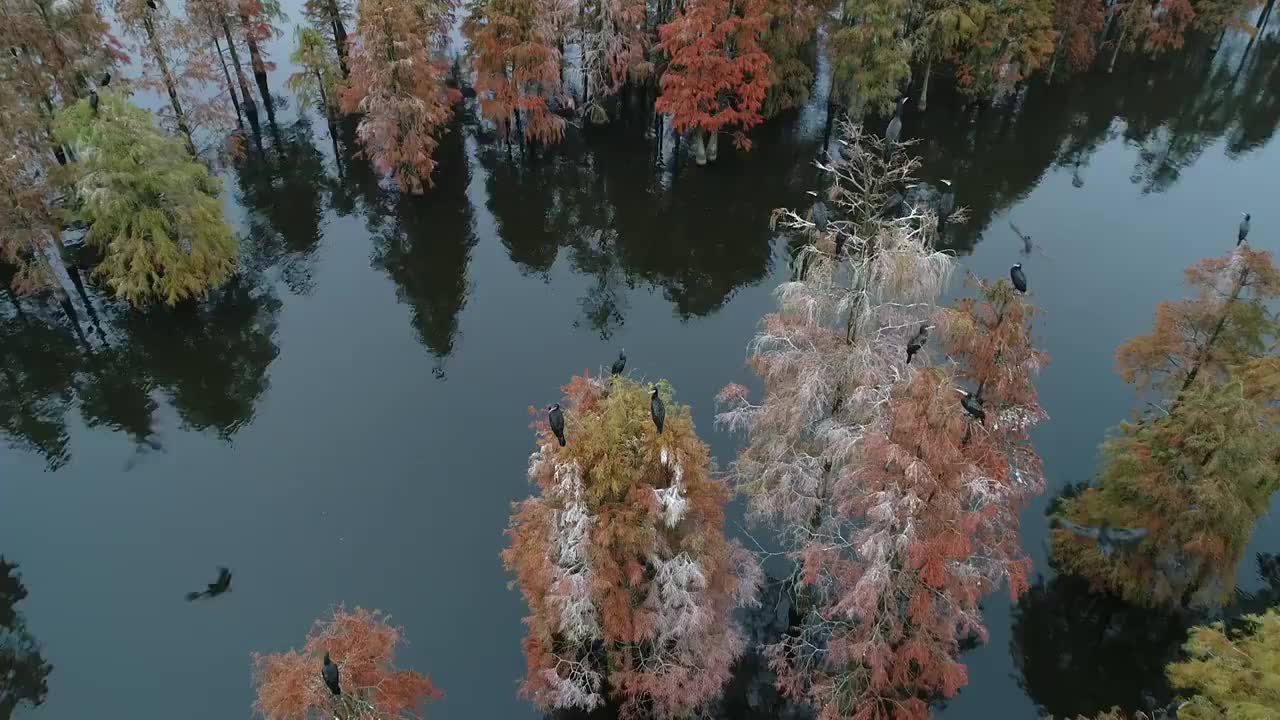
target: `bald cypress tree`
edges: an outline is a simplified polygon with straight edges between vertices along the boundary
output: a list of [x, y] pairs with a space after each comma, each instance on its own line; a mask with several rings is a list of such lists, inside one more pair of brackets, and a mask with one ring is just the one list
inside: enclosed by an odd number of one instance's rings
[[184, 152], [181, 142], [164, 135], [155, 125], [151, 115], [133, 105], [118, 93], [102, 90], [97, 112], [84, 100], [60, 112], [55, 129], [61, 141], [74, 147], [81, 160], [73, 169], [79, 205], [74, 212], [89, 228], [85, 240], [103, 256], [95, 273], [102, 277], [115, 295], [138, 307], [160, 301], [170, 305], [201, 296], [226, 281], [235, 268], [238, 250], [219, 199], [220, 183]]

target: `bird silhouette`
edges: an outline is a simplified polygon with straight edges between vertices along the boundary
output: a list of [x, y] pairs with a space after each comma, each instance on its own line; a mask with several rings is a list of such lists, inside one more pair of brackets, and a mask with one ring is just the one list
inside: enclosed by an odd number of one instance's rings
[[830, 224], [830, 212], [826, 205], [820, 198], [816, 191], [805, 191], [809, 194], [812, 195], [815, 199], [811, 212], [811, 217], [817, 231], [820, 232], [826, 232]]
[[1251, 222], [1251, 215], [1248, 213], [1243, 213], [1243, 219], [1240, 224], [1238, 230], [1238, 238], [1237, 245], [1239, 245], [1246, 240], [1250, 230]]
[[207, 589], [203, 591], [190, 592], [186, 596], [187, 601], [193, 601], [201, 597], [207, 597], [212, 598], [227, 592], [230, 590], [232, 573], [227, 567], [220, 567], [218, 577], [216, 581], [207, 585]]
[[1023, 246], [1022, 253], [1025, 255], [1030, 255], [1034, 246], [1030, 235], [1023, 233], [1017, 225], [1010, 221], [1009, 224], [1011, 228], [1022, 242]]
[[100, 80], [99, 87], [106, 87], [110, 84], [112, 77], [111, 72], [105, 72]]
[[1015, 263], [1010, 270], [1010, 277], [1013, 284], [1019, 293], [1024, 293], [1027, 291], [1027, 282], [1025, 274], [1022, 269], [1021, 263]]
[[89, 90], [89, 104], [91, 109], [95, 116], [98, 114], [100, 99], [98, 93], [93, 90]]
[[910, 364], [913, 358], [924, 346], [927, 342], [929, 333], [929, 326], [926, 324], [922, 324], [914, 335], [909, 339], [906, 347], [907, 357], [907, 363]]
[[627, 361], [625, 350], [624, 347], [620, 352], [618, 357], [612, 365], [611, 370], [611, 375], [618, 375], [624, 372]]
[[147, 6], [152, 10], [157, 10], [158, 6], [155, 0], [147, 0]]
[[656, 386], [652, 388], [651, 401], [651, 415], [659, 435], [663, 432], [665, 417], [665, 406], [659, 395], [659, 391]]
[[334, 697], [341, 695], [340, 678], [338, 666], [332, 662], [330, 655], [327, 651], [323, 657], [322, 677], [324, 682]]
[[887, 145], [891, 146], [897, 143], [901, 133], [902, 126], [901, 113], [908, 98], [904, 97], [898, 101], [895, 111], [895, 114], [887, 126], [884, 137], [886, 141]]
[[1104, 557], [1110, 557], [1118, 547], [1130, 546], [1138, 542], [1150, 532], [1145, 528], [1111, 528], [1105, 523], [1099, 526], [1084, 526], [1055, 517], [1050, 522], [1050, 527], [1066, 529], [1081, 537], [1096, 540]]
[[944, 222], [953, 214], [955, 207], [955, 195], [952, 186], [952, 181], [944, 178], [941, 182], [945, 187], [938, 202], [938, 216], [940, 221]]
[[962, 396], [961, 404], [966, 413], [980, 422], [985, 421], [985, 411], [982, 406], [981, 398], [962, 389], [957, 388], [957, 390]]
[[548, 418], [550, 427], [559, 442], [561, 447], [566, 446], [565, 427], [564, 417], [559, 404], [555, 404], [548, 407]]

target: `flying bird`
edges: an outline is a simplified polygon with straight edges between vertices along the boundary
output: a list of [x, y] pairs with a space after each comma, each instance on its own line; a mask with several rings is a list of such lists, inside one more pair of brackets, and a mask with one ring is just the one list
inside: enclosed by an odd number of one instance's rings
[[564, 416], [558, 403], [548, 407], [548, 417], [550, 428], [558, 440], [561, 447], [566, 445]]
[[107, 87], [111, 81], [112, 77], [111, 72], [105, 72], [100, 80], [99, 87]]
[[1111, 528], [1105, 523], [1097, 527], [1080, 525], [1055, 517], [1050, 522], [1050, 528], [1060, 528], [1068, 530], [1081, 537], [1096, 540], [1104, 557], [1110, 557], [1117, 547], [1127, 546], [1135, 544], [1147, 535], [1149, 531], [1145, 528]]
[[662, 434], [665, 418], [665, 407], [663, 402], [659, 396], [659, 391], [656, 386], [652, 388], [651, 403], [651, 415], [657, 430], [658, 434]]
[[922, 324], [914, 335], [909, 339], [906, 347], [907, 355], [907, 363], [910, 364], [914, 355], [918, 353], [924, 346], [927, 343], [929, 327], [927, 324]]
[[620, 352], [618, 357], [611, 366], [611, 374], [616, 375], [623, 373], [627, 362], [627, 358], [625, 352], [625, 347]]
[[187, 601], [193, 601], [201, 597], [207, 597], [212, 598], [227, 592], [230, 590], [232, 573], [227, 567], [220, 567], [218, 576], [215, 582], [209, 583], [205, 591], [189, 592], [186, 596]]
[[98, 114], [98, 111], [100, 100], [99, 96], [95, 90], [89, 90], [89, 104], [95, 116]]
[[966, 413], [981, 422], [985, 421], [985, 411], [982, 406], [982, 402], [980, 398], [962, 389], [956, 388], [957, 392], [961, 393], [962, 397], [961, 404]]
[[1248, 213], [1243, 213], [1243, 219], [1240, 224], [1238, 230], [1238, 238], [1237, 245], [1239, 245], [1246, 240], [1250, 230], [1251, 222], [1251, 215]]
[[1025, 274], [1022, 269], [1021, 263], [1015, 263], [1010, 270], [1010, 277], [1014, 286], [1018, 292], [1023, 293], [1027, 292], [1027, 282]]
[[333, 696], [341, 696], [341, 691], [339, 673], [339, 667], [331, 661], [330, 653], [326, 652], [323, 659], [322, 677], [325, 684], [331, 692]]
[[895, 111], [895, 114], [887, 126], [884, 136], [887, 144], [891, 146], [897, 143], [901, 133], [902, 126], [901, 113], [908, 98], [904, 97], [898, 101]]

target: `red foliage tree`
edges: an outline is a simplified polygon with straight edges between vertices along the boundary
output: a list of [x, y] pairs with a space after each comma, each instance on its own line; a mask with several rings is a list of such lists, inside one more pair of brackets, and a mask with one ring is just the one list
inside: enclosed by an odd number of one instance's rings
[[394, 177], [402, 189], [416, 193], [433, 184], [431, 175], [436, 165], [433, 155], [438, 142], [435, 136], [452, 116], [453, 105], [460, 99], [460, 92], [445, 85], [447, 66], [437, 49], [449, 26], [453, 8], [449, 0], [419, 0], [410, 3], [393, 0], [366, 0], [360, 4], [357, 33], [350, 48], [350, 74], [346, 88], [340, 93], [343, 111], [364, 113], [357, 132], [361, 142], [379, 170]]
[[461, 28], [469, 43], [472, 63], [476, 73], [475, 87], [483, 116], [498, 125], [503, 134], [509, 137], [512, 121], [525, 138], [547, 144], [559, 142], [564, 136], [565, 120], [553, 113], [554, 106], [568, 101], [563, 95], [560, 69], [561, 55], [557, 47], [558, 23], [543, 21], [542, 4], [534, 0], [472, 0], [467, 5], [468, 15]]
[[660, 80], [661, 92], [656, 105], [658, 112], [671, 113], [673, 126], [677, 131], [696, 130], [710, 134], [708, 157], [714, 161], [718, 131], [732, 128], [736, 145], [749, 150], [750, 142], [744, 132], [762, 121], [761, 108], [770, 85], [770, 59], [760, 43], [769, 25], [766, 0], [690, 0], [671, 22], [659, 27], [660, 46], [670, 57], [670, 64]]
[[1051, 77], [1060, 59], [1064, 59], [1069, 70], [1077, 72], [1085, 70], [1093, 63], [1096, 54], [1095, 35], [1102, 30], [1105, 20], [1105, 12], [1101, 0], [1058, 0], [1054, 5], [1053, 27], [1058, 34], [1057, 45], [1049, 72]]
[[[352, 613], [339, 608], [331, 619], [315, 623], [302, 650], [253, 657], [256, 692], [255, 711], [268, 720], [316, 720], [340, 717], [349, 720], [416, 720], [423, 717], [422, 709], [426, 702], [444, 697], [427, 677], [415, 671], [399, 670], [394, 667], [395, 650], [401, 641], [401, 629], [390, 624], [388, 616], [358, 608]], [[323, 656], [327, 652], [339, 669], [340, 697], [334, 697], [322, 679]]]
[[530, 607], [524, 649], [529, 669], [520, 691], [543, 710], [578, 707], [589, 710], [604, 703], [605, 685], [620, 704], [622, 717], [685, 718], [717, 697], [745, 643], [732, 616], [734, 608], [754, 601], [760, 578], [759, 566], [741, 546], [725, 539], [722, 527], [729, 489], [710, 475], [710, 452], [695, 434], [689, 409], [669, 402], [663, 434], [654, 431], [647, 388], [619, 375], [607, 382], [577, 376], [563, 389], [567, 445], [561, 448], [543, 420], [538, 422], [538, 448], [530, 458], [529, 476], [538, 487], [538, 495], [516, 505], [508, 532], [512, 542], [502, 557]]

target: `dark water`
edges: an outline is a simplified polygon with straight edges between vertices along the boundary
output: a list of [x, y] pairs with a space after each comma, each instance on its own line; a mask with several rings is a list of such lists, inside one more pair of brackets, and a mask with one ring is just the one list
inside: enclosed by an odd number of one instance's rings
[[[551, 402], [572, 374], [605, 366], [624, 345], [638, 374], [670, 378], [722, 465], [732, 459], [740, 439], [713, 430], [713, 394], [727, 382], [751, 382], [743, 350], [786, 270], [787, 240], [768, 230], [771, 208], [804, 203], [825, 118], [821, 96], [803, 112], [760, 129], [752, 153], [725, 152], [713, 168], [672, 162], [669, 138], [657, 168], [645, 118], [570, 136], [562, 148], [532, 157], [508, 157], [469, 119], [461, 119], [441, 146], [436, 188], [423, 198], [398, 198], [384, 189], [354, 149], [349, 125], [334, 144], [322, 123], [308, 124], [284, 96], [285, 68], [272, 75], [282, 125], [267, 137], [267, 156], [226, 169], [229, 212], [242, 236], [248, 271], [200, 309], [133, 314], [93, 295], [89, 354], [54, 306], [0, 298], [0, 430], [10, 446], [0, 451], [0, 551], [18, 564], [30, 595], [17, 606], [53, 668], [46, 705], [30, 717], [242, 718], [252, 702], [249, 655], [300, 645], [312, 620], [340, 603], [385, 609], [406, 629], [401, 665], [429, 672], [448, 698], [428, 711], [432, 718], [529, 718], [536, 713], [516, 697], [524, 607], [498, 562], [510, 504], [528, 494], [529, 408]], [[1034, 299], [1044, 310], [1037, 336], [1054, 360], [1038, 383], [1050, 419], [1036, 435], [1051, 489], [1024, 517], [1024, 546], [1047, 575], [1044, 507], [1064, 485], [1089, 479], [1104, 432], [1129, 412], [1132, 394], [1112, 371], [1114, 347], [1147, 328], [1156, 302], [1181, 295], [1183, 267], [1232, 247], [1240, 211], [1253, 212], [1253, 244], [1270, 249], [1280, 227], [1273, 184], [1280, 166], [1280, 38], [1230, 43], [1212, 60], [1201, 49], [1052, 87], [1033, 86], [1013, 101], [972, 113], [938, 89], [926, 114], [910, 113], [905, 134], [920, 138], [926, 180], [953, 179], [972, 220], [950, 234], [964, 270], [995, 277], [1020, 258], [1011, 219], [1049, 254], [1025, 259]], [[1018, 608], [998, 594], [985, 602], [990, 642], [966, 655], [971, 683], [941, 713], [949, 719], [1058, 715], [1139, 703], [1143, 688], [1161, 696], [1161, 667], [1183, 636], [1182, 622], [1091, 596], [1072, 578], [1039, 583]], [[1272, 514], [1260, 525], [1240, 577], [1246, 591], [1259, 589], [1252, 553], [1280, 550], [1280, 529]], [[219, 563], [235, 570], [234, 592], [205, 604], [187, 605], [181, 595], [210, 581]]]

